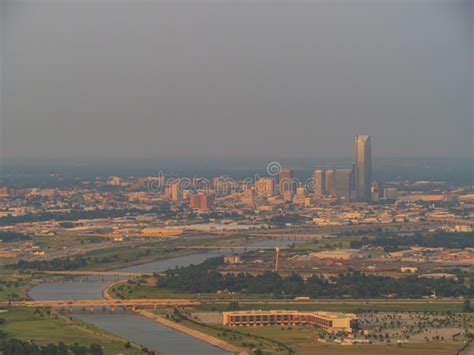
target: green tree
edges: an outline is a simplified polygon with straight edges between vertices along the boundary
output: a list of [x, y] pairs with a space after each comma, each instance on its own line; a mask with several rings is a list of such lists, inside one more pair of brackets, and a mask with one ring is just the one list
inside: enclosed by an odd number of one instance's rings
[[464, 301], [463, 306], [463, 311], [467, 313], [468, 313], [472, 312], [472, 308], [470, 302], [470, 301], [467, 297]]
[[227, 308], [227, 310], [232, 311], [238, 311], [240, 308], [240, 306], [238, 302], [234, 301], [230, 302]]

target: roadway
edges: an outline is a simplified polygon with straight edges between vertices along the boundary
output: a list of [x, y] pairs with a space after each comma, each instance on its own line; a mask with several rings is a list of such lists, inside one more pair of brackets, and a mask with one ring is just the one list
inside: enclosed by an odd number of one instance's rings
[[132, 272], [110, 271], [53, 271], [48, 270], [44, 271], [34, 271], [33, 274], [41, 274], [39, 273], [52, 275], [71, 276], [115, 276], [132, 277], [149, 276], [153, 276], [155, 273], [147, 272]]
[[72, 308], [77, 307], [90, 308], [91, 310], [96, 307], [109, 307], [113, 308], [118, 307], [132, 308], [134, 309], [138, 307], [165, 307], [188, 306], [193, 306], [201, 304], [200, 300], [184, 299], [129, 299], [125, 300], [111, 299], [93, 299], [91, 300], [42, 300], [8, 301], [0, 302], [0, 307], [17, 307], [40, 308]]

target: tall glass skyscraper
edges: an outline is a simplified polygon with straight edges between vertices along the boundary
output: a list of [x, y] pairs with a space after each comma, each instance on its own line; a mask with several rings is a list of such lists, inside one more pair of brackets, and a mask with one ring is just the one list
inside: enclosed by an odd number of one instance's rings
[[370, 136], [364, 135], [357, 135], [355, 138], [355, 156], [356, 154], [354, 170], [355, 184], [355, 193], [357, 200], [364, 201], [371, 201], [371, 186], [372, 178], [371, 155], [371, 141]]

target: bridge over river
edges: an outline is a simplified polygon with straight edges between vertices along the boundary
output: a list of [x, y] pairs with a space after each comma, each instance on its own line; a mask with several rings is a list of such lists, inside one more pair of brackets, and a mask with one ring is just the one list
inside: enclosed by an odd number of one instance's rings
[[144, 276], [154, 276], [155, 273], [151, 272], [141, 272], [119, 271], [108, 271], [76, 270], [72, 271], [62, 270], [43, 270], [41, 271], [33, 271], [34, 274], [45, 274], [50, 275], [63, 276], [68, 279], [78, 277], [82, 277], [82, 279], [87, 281], [89, 277], [96, 277], [102, 281], [106, 277], [113, 277], [113, 281], [119, 281], [121, 277], [128, 278], [134, 278]]
[[113, 312], [117, 307], [121, 307], [125, 309], [149, 308], [170, 307], [182, 307], [199, 305], [201, 302], [197, 300], [187, 299], [138, 299], [118, 300], [100, 299], [84, 300], [32, 300], [18, 301], [0, 302], [0, 307], [18, 307], [41, 308], [56, 308], [69, 309], [72, 311], [73, 308], [88, 308], [92, 313], [95, 308], [106, 307], [111, 308]]

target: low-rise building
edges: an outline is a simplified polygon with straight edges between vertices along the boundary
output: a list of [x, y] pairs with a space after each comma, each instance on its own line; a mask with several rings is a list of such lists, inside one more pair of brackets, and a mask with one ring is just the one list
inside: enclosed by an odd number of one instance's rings
[[401, 272], [404, 273], [416, 273], [418, 270], [418, 268], [413, 266], [402, 266], [400, 269]]
[[350, 249], [341, 249], [339, 250], [330, 250], [326, 251], [314, 252], [310, 253], [310, 256], [315, 257], [321, 259], [348, 260], [362, 257], [358, 250]]
[[178, 228], [162, 228], [148, 227], [142, 229], [141, 233], [136, 236], [143, 237], [174, 237], [180, 235], [183, 231], [182, 229]]
[[224, 263], [227, 264], [237, 264], [241, 263], [241, 260], [239, 255], [226, 255], [228, 256], [224, 256]]
[[223, 312], [223, 326], [255, 326], [278, 325], [311, 325], [322, 328], [330, 332], [339, 332], [339, 331], [351, 333], [353, 330], [358, 328], [358, 322], [356, 314], [350, 314], [331, 312], [302, 312], [291, 310], [251, 310], [247, 311], [243, 311]]

